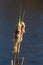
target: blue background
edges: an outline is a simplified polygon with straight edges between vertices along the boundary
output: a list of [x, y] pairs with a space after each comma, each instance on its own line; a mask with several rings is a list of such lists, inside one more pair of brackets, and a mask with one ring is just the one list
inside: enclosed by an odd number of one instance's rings
[[[42, 5], [43, 2], [42, 1], [34, 0], [36, 1], [33, 0], [33, 3], [32, 0], [30, 1], [25, 1], [23, 0], [22, 2], [24, 6], [22, 7], [25, 8], [26, 13], [25, 14], [24, 21], [26, 25], [26, 32], [23, 38], [23, 40], [21, 44], [21, 49], [20, 56], [24, 56], [25, 57], [24, 64], [25, 65], [43, 65], [43, 3]], [[14, 35], [15, 25], [17, 24], [18, 20], [19, 11], [20, 1], [18, 0], [19, 1], [15, 0], [17, 1], [13, 0], [5, 0], [7, 1], [3, 0], [5, 1], [1, 0], [0, 1], [0, 65], [11, 65], [11, 59], [13, 59], [13, 53], [12, 55], [13, 47], [14, 43], [13, 42]]]

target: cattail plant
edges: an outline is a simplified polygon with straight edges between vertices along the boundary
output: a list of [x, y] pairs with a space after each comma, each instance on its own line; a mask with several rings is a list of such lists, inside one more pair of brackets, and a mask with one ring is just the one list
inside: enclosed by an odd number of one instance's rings
[[19, 20], [16, 26], [15, 32], [14, 35], [15, 33], [14, 44], [14, 48], [13, 52], [14, 56], [14, 60], [10, 61], [12, 62], [12, 65], [23, 65], [24, 57], [21, 58], [20, 63], [18, 60], [18, 56], [20, 52], [20, 46], [23, 39], [23, 35], [25, 32], [25, 23], [23, 22], [24, 14], [23, 12], [22, 22], [21, 20], [21, 16], [19, 16]]

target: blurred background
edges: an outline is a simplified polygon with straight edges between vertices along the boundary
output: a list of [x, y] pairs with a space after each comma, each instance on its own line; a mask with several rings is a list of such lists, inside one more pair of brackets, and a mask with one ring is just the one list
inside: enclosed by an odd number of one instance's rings
[[25, 8], [25, 12], [24, 21], [26, 25], [26, 32], [23, 38], [23, 40], [21, 44], [21, 49], [20, 56], [24, 56], [25, 57], [24, 64], [25, 65], [43, 65], [43, 0], [0, 0], [0, 65], [11, 65], [11, 59], [13, 59], [13, 52], [12, 54], [13, 49], [13, 45], [14, 45], [13, 41], [14, 35], [15, 25], [17, 24], [18, 20], [18, 18], [20, 10], [20, 4], [22, 4], [22, 13]]

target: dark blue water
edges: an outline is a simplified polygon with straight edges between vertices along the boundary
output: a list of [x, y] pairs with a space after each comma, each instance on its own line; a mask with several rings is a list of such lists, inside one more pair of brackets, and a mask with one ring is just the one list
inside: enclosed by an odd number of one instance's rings
[[[30, 10], [26, 12], [28, 13], [24, 14], [26, 15], [24, 20], [26, 24], [26, 32], [24, 36], [23, 41], [21, 45], [21, 51], [20, 56], [24, 56], [25, 57], [24, 64], [25, 65], [43, 65], [43, 14], [42, 14], [39, 12], [40, 13], [36, 12], [31, 12]], [[1, 8], [0, 11], [0, 65], [12, 65], [10, 64], [11, 60], [12, 58], [13, 60], [13, 53], [12, 55], [13, 48], [13, 44], [14, 44], [12, 40], [14, 37], [15, 24], [17, 23], [18, 19], [18, 12], [19, 11], [15, 10], [14, 14], [12, 10], [7, 10], [3, 8]]]

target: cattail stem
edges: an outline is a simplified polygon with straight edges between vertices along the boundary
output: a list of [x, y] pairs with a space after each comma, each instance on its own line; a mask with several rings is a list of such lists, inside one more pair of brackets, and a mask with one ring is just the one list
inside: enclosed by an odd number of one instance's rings
[[11, 60], [11, 65], [15, 65], [13, 63], [13, 60]]

